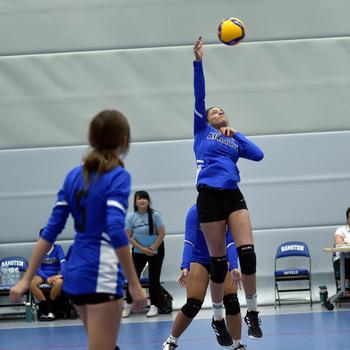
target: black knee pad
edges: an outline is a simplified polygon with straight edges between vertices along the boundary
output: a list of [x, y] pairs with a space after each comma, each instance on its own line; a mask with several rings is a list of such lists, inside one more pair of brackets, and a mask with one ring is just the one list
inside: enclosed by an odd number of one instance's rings
[[228, 315], [236, 315], [240, 313], [240, 306], [237, 294], [231, 293], [232, 294], [225, 295], [223, 301], [224, 306], [225, 306], [227, 316]]
[[189, 298], [186, 303], [181, 309], [185, 316], [192, 319], [197, 315], [201, 308], [202, 304], [202, 303], [200, 300]]
[[211, 281], [212, 281], [219, 284], [224, 282], [227, 274], [228, 268], [227, 260], [227, 256], [222, 256], [224, 257], [211, 257], [211, 266], [210, 277]]
[[244, 245], [237, 248], [237, 253], [239, 257], [239, 260], [242, 274], [249, 275], [255, 274], [256, 272], [256, 255], [254, 249], [254, 245]]

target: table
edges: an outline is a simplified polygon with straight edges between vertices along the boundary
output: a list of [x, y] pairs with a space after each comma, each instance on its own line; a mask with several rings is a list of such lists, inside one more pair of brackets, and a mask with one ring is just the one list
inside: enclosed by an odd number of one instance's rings
[[339, 252], [340, 254], [340, 281], [341, 287], [339, 292], [332, 296], [327, 299], [331, 303], [335, 303], [342, 298], [346, 296], [345, 283], [345, 255], [346, 253], [350, 253], [350, 245], [338, 245], [338, 246], [331, 248], [323, 248], [323, 251], [331, 253]]

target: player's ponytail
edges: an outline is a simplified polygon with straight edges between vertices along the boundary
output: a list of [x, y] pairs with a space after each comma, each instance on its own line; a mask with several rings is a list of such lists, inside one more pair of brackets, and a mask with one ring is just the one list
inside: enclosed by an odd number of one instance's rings
[[95, 173], [98, 177], [101, 173], [107, 172], [120, 165], [123, 166], [123, 163], [121, 159], [122, 155], [126, 153], [128, 149], [130, 140], [130, 130], [128, 122], [124, 115], [120, 112], [116, 110], [105, 110], [95, 116], [90, 123], [88, 138], [92, 149], [83, 159], [84, 169], [84, 178], [86, 187], [89, 184], [91, 173]]

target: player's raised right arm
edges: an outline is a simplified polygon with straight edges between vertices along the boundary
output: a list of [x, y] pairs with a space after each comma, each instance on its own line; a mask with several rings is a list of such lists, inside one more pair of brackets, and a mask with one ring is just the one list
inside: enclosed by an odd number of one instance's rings
[[196, 42], [193, 48], [195, 59], [193, 63], [194, 71], [194, 95], [195, 99], [194, 114], [194, 134], [195, 134], [203, 130], [207, 125], [206, 115], [205, 100], [205, 82], [203, 68], [202, 60], [203, 56], [203, 42], [201, 37], [199, 37]]

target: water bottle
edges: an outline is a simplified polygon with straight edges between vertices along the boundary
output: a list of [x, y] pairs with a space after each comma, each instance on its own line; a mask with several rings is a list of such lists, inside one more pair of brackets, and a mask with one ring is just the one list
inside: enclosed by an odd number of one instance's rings
[[10, 288], [12, 285], [12, 279], [11, 270], [8, 266], [6, 271], [7, 280], [7, 284]]
[[328, 293], [327, 286], [319, 286], [319, 289], [320, 301], [323, 306], [326, 302], [328, 298]]
[[14, 277], [15, 281], [15, 285], [16, 284], [20, 281], [21, 277], [21, 274], [19, 268], [17, 268], [19, 267], [15, 268], [15, 279]]
[[33, 316], [32, 311], [31, 304], [30, 302], [26, 302], [25, 305], [25, 316], [26, 322], [32, 322], [33, 320]]
[[8, 269], [8, 283], [10, 287], [13, 287], [16, 283], [15, 279], [16, 277], [15, 272], [15, 268], [13, 267], [9, 268]]
[[8, 278], [9, 279], [8, 267], [4, 266], [1, 268], [2, 282], [2, 283], [4, 286], [8, 286], [9, 284]]
[[11, 287], [12, 287], [12, 268], [9, 268], [8, 266], [7, 271], [7, 285]]

